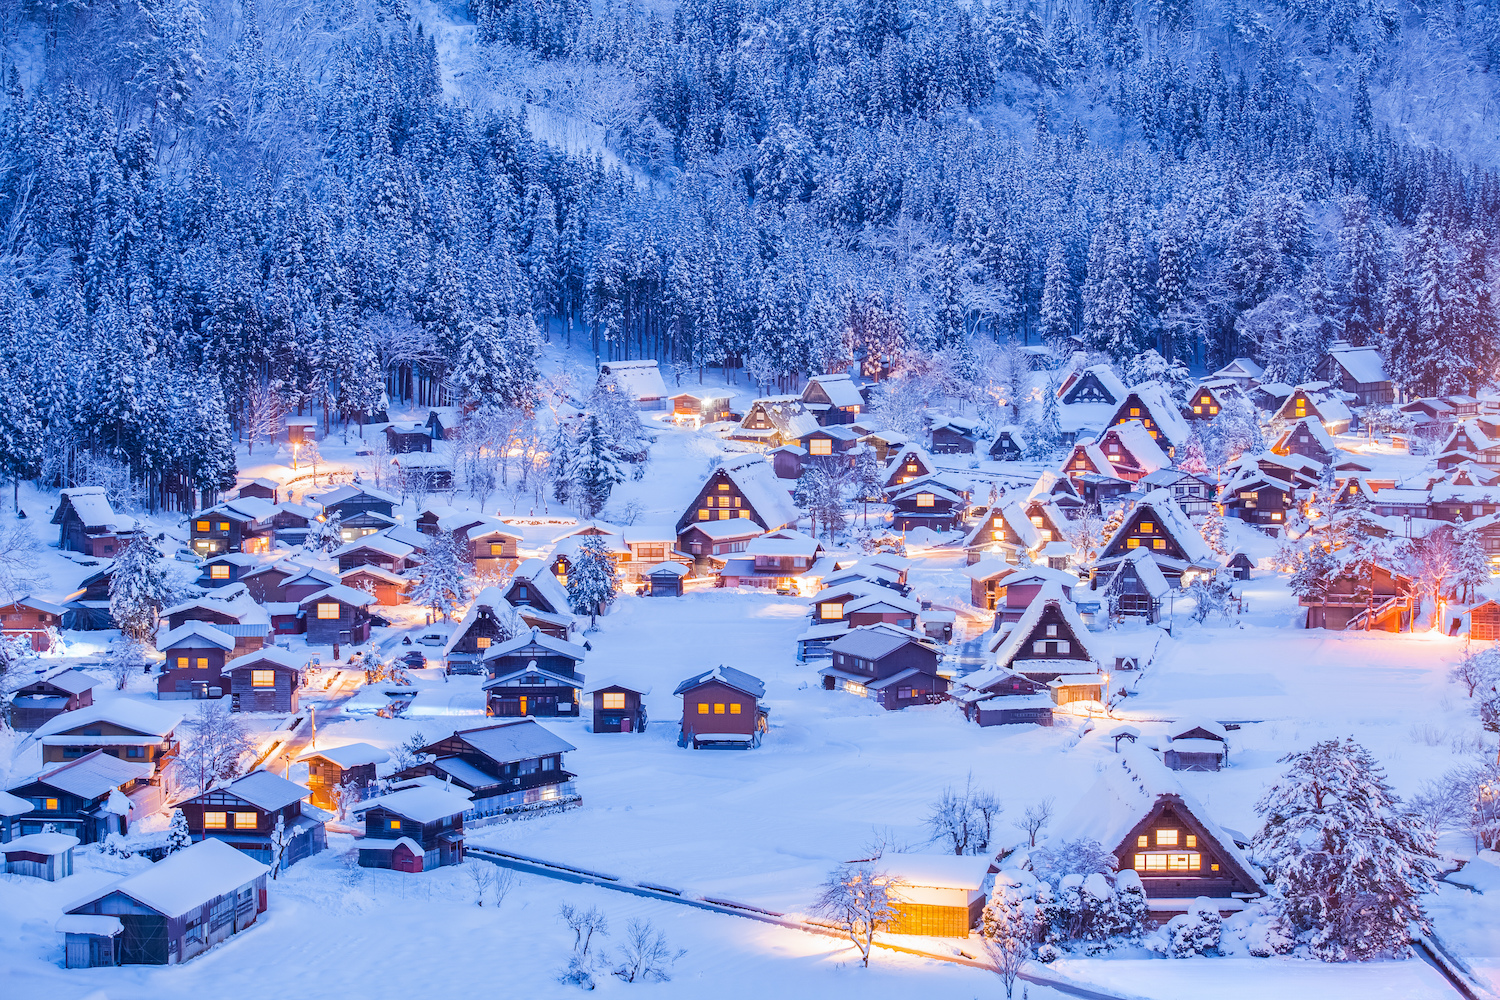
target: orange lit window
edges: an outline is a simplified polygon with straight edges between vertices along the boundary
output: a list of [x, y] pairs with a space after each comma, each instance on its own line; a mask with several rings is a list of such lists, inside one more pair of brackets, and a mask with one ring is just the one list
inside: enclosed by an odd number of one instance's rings
[[490, 648], [491, 644], [491, 637], [479, 637], [476, 641], [476, 645], [478, 649], [482, 650]]
[[827, 602], [820, 605], [820, 617], [825, 620], [841, 620], [843, 617], [843, 607], [842, 603]]
[[44, 801], [44, 811], [57, 811], [59, 808], [59, 800], [56, 798], [46, 798]]
[[209, 665], [207, 657], [200, 657], [196, 659], [196, 668], [202, 670], [207, 670]]
[[1139, 417], [1141, 412], [1138, 407], [1132, 407], [1130, 410], [1130, 415], [1133, 417]]
[[252, 812], [236, 812], [234, 815], [234, 825], [236, 829], [254, 829], [258, 824], [258, 818], [256, 813]]
[[317, 604], [317, 617], [321, 620], [336, 620], [340, 618], [340, 604], [336, 602], [328, 602]]
[[1154, 549], [1161, 550], [1165, 548], [1165, 539], [1152, 539], [1152, 548]]
[[738, 517], [747, 519], [750, 517], [750, 513], [747, 509], [743, 509], [738, 512]]
[[399, 831], [401, 828], [401, 819], [390, 819], [388, 822], [388, 830]]
[[730, 703], [729, 708], [730, 714], [739, 715], [742, 711], [742, 707], [740, 703]]
[[253, 688], [275, 688], [275, 670], [251, 670], [251, 683]]
[[698, 519], [701, 521], [705, 521], [710, 519], [710, 512], [706, 509], [699, 509], [698, 514]]
[[729, 489], [729, 485], [726, 483], [721, 483], [716, 486], [718, 491], [723, 492], [727, 492]]
[[210, 578], [216, 580], [227, 580], [230, 576], [230, 566], [227, 564], [215, 564], [210, 567]]
[[1149, 839], [1147, 835], [1140, 835], [1137, 839], [1137, 847], [1145, 847], [1149, 846]]
[[725, 704], [721, 703], [715, 703], [713, 707], [713, 714], [725, 714], [726, 708]]
[[808, 448], [809, 454], [815, 456], [830, 456], [832, 453], [832, 441], [829, 439], [813, 439], [809, 441]]
[[230, 530], [230, 524], [227, 522], [219, 522], [219, 530], [226, 532]]
[[621, 692], [607, 692], [602, 694], [602, 708], [607, 709], [625, 709], [625, 695]]
[[1197, 846], [1197, 840], [1196, 835], [1187, 835], [1185, 839], [1185, 847], [1194, 848]]
[[710, 707], [708, 703], [699, 703], [697, 707], [697, 711], [699, 715], [709, 714], [710, 711]]
[[1140, 546], [1140, 540], [1136, 538], [1129, 538], [1126, 543], [1127, 547], [1132, 549]]
[[196, 521], [196, 530], [200, 532], [206, 532], [210, 531], [210, 522], [205, 520]]
[[1179, 832], [1175, 829], [1161, 829], [1156, 831], [1156, 842], [1157, 846], [1176, 846], [1179, 842]]
[[177, 669], [187, 669], [189, 662], [187, 657], [177, 657]]
[[935, 495], [928, 493], [922, 493], [917, 495], [916, 500], [917, 507], [922, 508], [931, 508], [935, 506]]
[[1154, 532], [1154, 522], [1146, 522], [1142, 521], [1139, 526], [1139, 532], [1148, 534]]
[[203, 813], [205, 829], [226, 829], [228, 826], [228, 813], [220, 811], [207, 811]]

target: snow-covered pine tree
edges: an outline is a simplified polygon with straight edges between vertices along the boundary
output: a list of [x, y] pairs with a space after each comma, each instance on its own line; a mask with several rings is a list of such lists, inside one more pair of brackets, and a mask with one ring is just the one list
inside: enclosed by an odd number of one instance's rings
[[1429, 925], [1420, 897], [1434, 890], [1437, 871], [1434, 836], [1425, 823], [1408, 810], [1388, 785], [1384, 772], [1367, 749], [1350, 739], [1333, 739], [1281, 758], [1288, 770], [1265, 793], [1256, 806], [1264, 824], [1253, 840], [1254, 855], [1273, 875], [1278, 918], [1290, 935], [1305, 935], [1312, 953], [1328, 962], [1409, 956], [1413, 929], [1424, 933]]
[[551, 493], [552, 499], [561, 504], [565, 504], [570, 500], [572, 493], [572, 469], [575, 447], [574, 442], [565, 425], [559, 421], [555, 430], [548, 457], [547, 475], [552, 485]]
[[191, 845], [191, 836], [185, 815], [181, 808], [173, 808], [171, 816], [166, 845], [166, 854], [173, 854]]
[[14, 509], [19, 512], [19, 484], [21, 480], [37, 476], [41, 472], [42, 454], [42, 425], [36, 413], [35, 402], [26, 384], [18, 377], [19, 373], [10, 365], [0, 366], [0, 474], [12, 483]]
[[468, 598], [467, 564], [462, 550], [449, 532], [439, 531], [426, 551], [418, 580], [409, 593], [411, 603], [428, 608], [434, 615], [446, 621], [451, 619], [454, 613]]
[[580, 545], [569, 568], [567, 586], [570, 607], [574, 614], [590, 616], [590, 631], [596, 626], [597, 614], [613, 602], [618, 592], [619, 580], [615, 565], [602, 540], [596, 536], [590, 536]]
[[313, 552], [329, 553], [343, 545], [344, 541], [341, 531], [341, 512], [335, 511], [327, 516], [311, 520], [309, 530], [303, 544]]
[[602, 425], [598, 417], [591, 413], [584, 418], [576, 444], [570, 478], [574, 500], [582, 517], [593, 518], [607, 503], [614, 487], [625, 480], [624, 463], [619, 456], [614, 442]]
[[1061, 240], [1054, 240], [1048, 254], [1040, 307], [1039, 326], [1043, 341], [1058, 352], [1074, 331], [1074, 311], [1072, 299], [1072, 280]]
[[144, 532], [137, 536], [115, 563], [109, 584], [110, 615], [127, 638], [139, 643], [149, 643], [156, 630], [158, 613], [165, 605], [171, 593], [161, 566], [161, 556], [152, 539]]
[[1479, 593], [1477, 589], [1491, 581], [1491, 565], [1479, 530], [1465, 527], [1461, 519], [1456, 527], [1458, 544], [1457, 565], [1451, 582], [1454, 586], [1462, 588], [1462, 600], [1467, 604]]

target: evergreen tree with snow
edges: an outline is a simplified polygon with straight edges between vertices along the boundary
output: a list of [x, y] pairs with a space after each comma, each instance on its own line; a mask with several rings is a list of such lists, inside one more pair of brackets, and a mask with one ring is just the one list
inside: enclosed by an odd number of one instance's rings
[[552, 499], [561, 504], [565, 504], [570, 500], [572, 493], [572, 484], [571, 479], [574, 454], [574, 442], [565, 425], [559, 421], [556, 427], [548, 457], [547, 473], [552, 485]]
[[424, 554], [424, 561], [420, 568], [420, 574], [409, 595], [411, 603], [428, 608], [436, 619], [451, 620], [455, 611], [467, 601], [469, 594], [467, 575], [468, 566], [464, 558], [464, 553], [450, 532], [439, 531]]
[[313, 552], [330, 553], [344, 544], [341, 525], [341, 512], [336, 511], [314, 519], [309, 523], [309, 530], [304, 540], [305, 547]]
[[1040, 310], [1039, 325], [1043, 342], [1052, 347], [1055, 352], [1059, 352], [1073, 333], [1073, 322], [1074, 312], [1071, 294], [1072, 282], [1062, 243], [1055, 239], [1048, 252]]
[[1381, 768], [1366, 748], [1347, 738], [1327, 740], [1281, 758], [1288, 769], [1264, 794], [1256, 806], [1264, 824], [1253, 840], [1254, 855], [1273, 876], [1278, 919], [1289, 933], [1306, 941], [1312, 954], [1326, 961], [1404, 958], [1410, 954], [1413, 931], [1425, 933], [1429, 925], [1420, 897], [1435, 890], [1437, 856], [1432, 832], [1392, 791]]
[[1467, 603], [1473, 600], [1480, 588], [1491, 581], [1491, 565], [1480, 533], [1477, 529], [1465, 527], [1461, 518], [1456, 527], [1458, 545], [1457, 565], [1451, 581], [1454, 586], [1462, 588], [1462, 600]]
[[115, 562], [109, 584], [110, 614], [115, 624], [127, 638], [136, 643], [149, 643], [156, 630], [159, 611], [164, 607], [171, 594], [161, 563], [161, 556], [152, 539], [143, 532], [129, 544]]
[[167, 839], [165, 853], [171, 855], [191, 845], [191, 836], [185, 815], [180, 807], [172, 810]]
[[571, 471], [571, 480], [573, 497], [581, 515], [586, 518], [593, 518], [607, 504], [614, 487], [625, 480], [624, 463], [617, 453], [615, 444], [594, 414], [590, 413], [584, 419], [576, 445]]
[[598, 613], [613, 602], [618, 592], [619, 580], [615, 565], [601, 538], [592, 535], [580, 545], [569, 567], [567, 586], [570, 608], [576, 614], [590, 616], [590, 631], [595, 627]]
[[0, 366], [0, 475], [11, 481], [13, 493], [13, 507], [19, 513], [19, 484], [22, 479], [32, 478], [40, 474], [42, 459], [42, 424], [36, 413], [35, 400], [13, 366]]

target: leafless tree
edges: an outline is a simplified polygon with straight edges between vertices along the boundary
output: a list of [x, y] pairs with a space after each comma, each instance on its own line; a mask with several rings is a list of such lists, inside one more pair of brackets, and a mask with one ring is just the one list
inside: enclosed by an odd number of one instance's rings
[[387, 436], [383, 434], [373, 435], [368, 446], [369, 455], [365, 457], [364, 471], [369, 477], [374, 488], [383, 489], [383, 484], [390, 478], [392, 453]]
[[882, 926], [893, 920], [898, 914], [899, 897], [898, 892], [904, 883], [878, 868], [874, 863], [865, 862], [839, 866], [827, 877], [812, 908], [814, 913], [826, 919], [843, 931], [860, 953], [863, 966], [868, 966], [875, 933]]
[[279, 433], [283, 411], [283, 402], [278, 392], [269, 385], [253, 386], [246, 394], [242, 422], [242, 429], [247, 441], [247, 455], [253, 454], [253, 449], [258, 440], [274, 441]]
[[518, 881], [516, 873], [509, 869], [496, 869], [493, 885], [496, 909], [500, 908]]
[[626, 982], [665, 982], [670, 980], [670, 967], [685, 951], [673, 951], [668, 945], [664, 934], [649, 921], [631, 920], [627, 927], [625, 942], [618, 952], [614, 975]]
[[573, 951], [562, 980], [589, 989], [594, 988], [593, 972], [595, 964], [595, 957], [591, 949], [595, 935], [602, 937], [607, 934], [607, 922], [605, 916], [596, 907], [576, 908], [569, 904], [560, 906], [559, 915], [574, 934]]
[[284, 815], [278, 814], [273, 830], [270, 835], [269, 842], [271, 857], [270, 863], [272, 879], [277, 880], [282, 866], [282, 861], [292, 838], [285, 827]]
[[0, 602], [9, 604], [27, 595], [39, 580], [38, 563], [40, 547], [27, 522], [17, 520], [7, 522], [0, 526]]
[[1049, 797], [1026, 809], [1021, 819], [1013, 822], [1014, 826], [1027, 834], [1029, 846], [1035, 847], [1040, 833], [1049, 823], [1053, 815], [1054, 799]]
[[1426, 535], [1411, 542], [1407, 554], [1407, 566], [1424, 596], [1431, 601], [1431, 623], [1437, 627], [1438, 601], [1448, 592], [1450, 578], [1455, 575], [1459, 567], [1458, 548], [1451, 525], [1439, 525]]
[[934, 805], [926, 822], [934, 841], [943, 842], [956, 855], [982, 855], [992, 852], [993, 822], [1003, 810], [1002, 803], [991, 793], [973, 788], [972, 773], [961, 791], [948, 786]]
[[206, 791], [215, 781], [232, 779], [240, 774], [242, 757], [254, 750], [254, 742], [241, 720], [232, 714], [221, 699], [199, 701], [197, 712], [184, 723], [188, 736], [178, 760], [197, 792]]
[[111, 651], [106, 661], [106, 667], [115, 684], [116, 690], [124, 691], [129, 677], [135, 674], [144, 673], [147, 663], [143, 643], [123, 635]]
[[479, 907], [483, 907], [485, 898], [489, 893], [494, 884], [496, 869], [491, 863], [473, 858], [469, 858], [464, 861], [464, 869], [467, 873], [474, 888], [476, 903]]

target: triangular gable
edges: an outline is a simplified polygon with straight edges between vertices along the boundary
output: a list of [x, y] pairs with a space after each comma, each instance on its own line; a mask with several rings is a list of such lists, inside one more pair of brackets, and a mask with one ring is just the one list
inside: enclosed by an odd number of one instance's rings
[[1109, 422], [1111, 426], [1138, 419], [1151, 436], [1169, 457], [1173, 454], [1175, 447], [1185, 443], [1190, 432], [1186, 422], [1173, 404], [1165, 388], [1158, 383], [1148, 382], [1138, 386], [1129, 393]]
[[886, 467], [884, 484], [887, 488], [898, 485], [902, 485], [913, 480], [931, 475], [933, 471], [933, 465], [916, 446], [909, 445], [904, 447]]
[[[1178, 852], [1195, 851], [1204, 856], [1199, 871], [1181, 874], [1203, 877], [1227, 877], [1236, 883], [1232, 891], [1243, 893], [1259, 893], [1264, 891], [1263, 883], [1241, 863], [1239, 850], [1218, 828], [1197, 815], [1182, 796], [1170, 792], [1158, 795], [1146, 813], [1113, 849], [1122, 869], [1134, 867], [1134, 854], [1160, 850], [1152, 841], [1151, 832], [1166, 822], [1180, 830], [1179, 843], [1184, 846], [1188, 835], [1196, 837], [1196, 848], [1179, 847]], [[1216, 874], [1211, 867], [1216, 864], [1222, 867]], [[1149, 891], [1151, 880], [1147, 879], [1142, 881]], [[1145, 835], [1147, 843], [1143, 848], [1139, 841]], [[1172, 872], [1161, 872], [1166, 877]]]
[[1143, 547], [1149, 549], [1154, 556], [1164, 556], [1196, 565], [1213, 565], [1215, 561], [1202, 536], [1170, 498], [1164, 490], [1157, 490], [1143, 498], [1115, 531], [1101, 555], [1101, 559], [1123, 556], [1132, 549]]
[[1068, 381], [1059, 391], [1059, 400], [1063, 405], [1086, 404], [1118, 404], [1128, 390], [1108, 365], [1095, 365], [1069, 377]]

